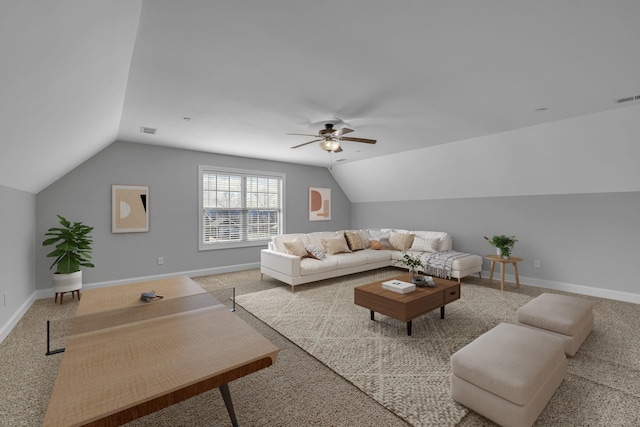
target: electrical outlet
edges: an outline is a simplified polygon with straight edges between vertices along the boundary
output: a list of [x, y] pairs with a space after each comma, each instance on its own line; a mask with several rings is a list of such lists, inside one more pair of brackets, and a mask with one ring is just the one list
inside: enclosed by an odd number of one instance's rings
[[541, 268], [541, 260], [536, 259], [535, 261], [534, 259], [534, 268]]
[[164, 258], [162, 257], [158, 257], [157, 260], [158, 265], [162, 265], [164, 262]]

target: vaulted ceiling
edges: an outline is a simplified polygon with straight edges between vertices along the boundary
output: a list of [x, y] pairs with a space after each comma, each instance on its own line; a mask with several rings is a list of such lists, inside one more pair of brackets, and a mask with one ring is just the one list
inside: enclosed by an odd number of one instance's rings
[[[633, 0], [498, 1], [376, 0], [257, 1], [209, 0], [76, 0], [51, 2], [26, 0], [0, 4], [0, 93], [0, 184], [36, 193], [117, 139], [129, 141], [321, 166], [327, 166], [327, 154], [312, 144], [294, 150], [289, 147], [314, 139], [285, 133], [316, 134], [327, 121], [356, 130], [351, 136], [378, 139], [376, 146], [346, 142], [334, 159], [350, 162], [497, 133], [631, 105], [639, 101], [617, 104], [613, 100], [640, 94], [640, 2]], [[157, 129], [156, 135], [141, 133], [141, 126]]]

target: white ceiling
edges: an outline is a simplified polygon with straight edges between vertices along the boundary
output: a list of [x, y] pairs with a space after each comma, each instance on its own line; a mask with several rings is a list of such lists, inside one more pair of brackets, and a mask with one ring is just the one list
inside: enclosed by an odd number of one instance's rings
[[[35, 2], [31, 0], [0, 5], [0, 52], [4, 61], [0, 71], [0, 126], [3, 135], [0, 163], [0, 184], [32, 192], [39, 191], [116, 139], [327, 167], [327, 154], [313, 144], [293, 150], [289, 147], [314, 139], [285, 133], [316, 133], [326, 121], [335, 120], [355, 130], [350, 136], [378, 139], [377, 145], [343, 142], [344, 151], [333, 158], [348, 162], [472, 138], [616, 108], [613, 99], [640, 94], [640, 2], [636, 0], [450, 1], [431, 0], [229, 1], [192, 0]], [[156, 135], [141, 134], [141, 126], [159, 129]]]

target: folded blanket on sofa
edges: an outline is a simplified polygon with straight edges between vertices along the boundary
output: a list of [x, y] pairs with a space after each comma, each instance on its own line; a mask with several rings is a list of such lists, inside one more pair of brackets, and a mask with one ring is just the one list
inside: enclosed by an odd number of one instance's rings
[[424, 272], [429, 275], [446, 278], [450, 278], [453, 262], [457, 259], [468, 256], [470, 254], [451, 250], [447, 251], [444, 251], [432, 253], [425, 253], [422, 258], [422, 262], [424, 267]]

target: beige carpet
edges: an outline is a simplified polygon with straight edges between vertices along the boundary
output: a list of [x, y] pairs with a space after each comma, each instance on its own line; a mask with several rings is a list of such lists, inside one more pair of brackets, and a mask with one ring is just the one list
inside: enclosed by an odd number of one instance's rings
[[[230, 387], [240, 426], [408, 426], [407, 422], [397, 416], [278, 332], [239, 307], [238, 314], [281, 349], [278, 361], [274, 366], [231, 383]], [[639, 305], [589, 297], [595, 303], [596, 327], [575, 358], [569, 361], [569, 374], [537, 421], [535, 426], [640, 426], [640, 326]], [[0, 346], [0, 426], [41, 426], [62, 355], [45, 356], [44, 324], [46, 320], [73, 316], [78, 301], [70, 300], [61, 306], [48, 299], [36, 301]], [[230, 425], [222, 400], [216, 389], [130, 423], [131, 426], [223, 426]], [[267, 277], [261, 282], [258, 270], [240, 272], [195, 278], [206, 289], [212, 291], [236, 287], [238, 295], [278, 288], [289, 293], [289, 287]], [[325, 287], [341, 286], [350, 281], [372, 281], [379, 277], [391, 277], [399, 271], [389, 268], [299, 287], [295, 294], [305, 290], [313, 292]], [[403, 333], [402, 326], [391, 321], [370, 322], [367, 310], [362, 309], [362, 322], [369, 328], [376, 323], [387, 335], [396, 328]], [[459, 426], [493, 426], [491, 422], [471, 411], [459, 422]], [[504, 294], [516, 294], [521, 297], [537, 295], [544, 290], [525, 286], [517, 291], [509, 284]], [[493, 296], [496, 284], [487, 288], [485, 279], [467, 278], [465, 282], [482, 286], [474, 286], [478, 292]], [[422, 324], [415, 322], [413, 339], [423, 339], [427, 330]], [[447, 324], [456, 324], [454, 309], [447, 307]], [[502, 299], [496, 299], [495, 312], [512, 310], [502, 307]], [[397, 347], [393, 355], [402, 354], [402, 347]], [[472, 293], [463, 291], [463, 300]], [[441, 322], [438, 315], [430, 322]], [[406, 335], [398, 334], [402, 341], [406, 341]], [[493, 316], [493, 310], [488, 310], [487, 316]], [[426, 357], [422, 352], [415, 357]]]

